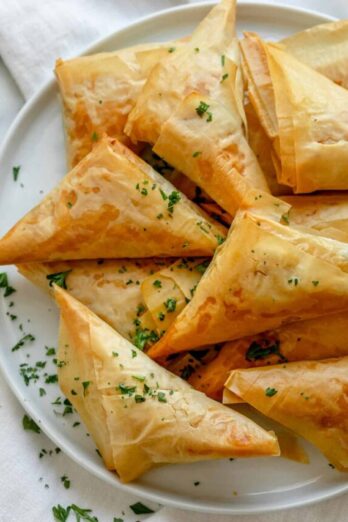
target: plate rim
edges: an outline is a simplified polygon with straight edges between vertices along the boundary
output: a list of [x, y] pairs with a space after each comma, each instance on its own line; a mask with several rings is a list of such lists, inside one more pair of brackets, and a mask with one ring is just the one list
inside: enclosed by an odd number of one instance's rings
[[[75, 462], [90, 473], [121, 491], [129, 493], [159, 504], [185, 510], [213, 514], [226, 514], [233, 515], [267, 513], [288, 509], [302, 507], [321, 502], [338, 496], [348, 491], [348, 483], [336, 486], [334, 491], [330, 491], [326, 493], [314, 493], [308, 498], [272, 506], [264, 506], [235, 507], [231, 505], [218, 505], [218, 501], [210, 505], [198, 503], [200, 499], [191, 500], [170, 498], [166, 493], [147, 491], [143, 486], [136, 483], [125, 484], [120, 481], [116, 474], [112, 473], [106, 474], [91, 462], [81, 458], [65, 443], [61, 449]], [[84, 55], [99, 51], [99, 47], [106, 45], [116, 37], [121, 38], [126, 37], [128, 32], [151, 21], [158, 21], [163, 17], [180, 12], [192, 11], [211, 8], [217, 2], [209, 1], [203, 1], [192, 4], [180, 5], [158, 11], [142, 17], [134, 21], [106, 36], [95, 41], [77, 56]], [[0, 163], [16, 132], [17, 128], [40, 99], [49, 94], [50, 90], [56, 86], [55, 78], [53, 77], [42, 85], [30, 99], [26, 101], [12, 122], [0, 146]], [[0, 355], [0, 371], [5, 381], [26, 412], [39, 424], [41, 429], [53, 442], [61, 447], [62, 442], [51, 426], [43, 424], [35, 407], [27, 401], [21, 390], [7, 373], [2, 357]], [[283, 4], [242, 0], [239, 5], [246, 6], [250, 9], [267, 9], [299, 16], [303, 14], [309, 15], [318, 19], [318, 24], [337, 20], [337, 18], [315, 10]]]

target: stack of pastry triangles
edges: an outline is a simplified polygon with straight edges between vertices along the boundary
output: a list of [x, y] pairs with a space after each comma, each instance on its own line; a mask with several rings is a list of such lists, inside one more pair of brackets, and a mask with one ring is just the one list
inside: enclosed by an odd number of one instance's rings
[[[56, 71], [63, 100], [69, 163], [73, 168], [50, 193], [0, 240], [0, 264], [16, 264], [21, 274], [54, 296], [61, 310], [59, 384], [81, 416], [95, 440], [107, 467], [129, 482], [157, 464], [229, 457], [279, 455], [277, 437], [232, 408], [234, 403], [247, 402], [262, 413], [317, 445], [337, 468], [348, 469], [348, 416], [347, 377], [348, 343], [344, 335], [348, 312], [348, 210], [346, 165], [348, 158], [348, 83], [343, 65], [348, 49], [347, 23], [327, 24], [271, 45], [250, 32], [239, 43], [235, 33], [235, 0], [224, 0], [214, 7], [189, 38], [167, 44], [151, 44], [57, 63]], [[338, 189], [307, 196], [292, 194]], [[329, 50], [322, 61], [317, 55], [325, 46]], [[307, 460], [299, 449], [296, 460]]]

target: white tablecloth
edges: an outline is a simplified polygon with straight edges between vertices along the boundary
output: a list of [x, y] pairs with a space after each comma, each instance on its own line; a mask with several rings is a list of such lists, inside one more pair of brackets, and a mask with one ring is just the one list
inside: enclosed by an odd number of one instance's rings
[[[0, 522], [53, 522], [52, 506], [59, 504], [65, 506], [74, 503], [81, 507], [91, 509], [100, 522], [111, 522], [118, 518], [131, 522], [147, 517], [133, 515], [128, 506], [141, 499], [121, 493], [85, 472], [62, 453], [56, 454], [54, 445], [44, 435], [22, 430], [23, 410], [0, 374], [0, 424], [1, 428], [0, 445]], [[29, 98], [42, 82], [49, 76], [54, 59], [60, 55], [74, 55], [98, 38], [111, 32], [140, 16], [169, 6], [191, 2], [183, 0], [44, 0], [2, 0], [0, 4], [0, 54], [25, 98]], [[348, 518], [348, 497], [344, 496], [315, 506], [259, 516], [230, 517], [206, 515], [185, 512], [159, 506], [149, 502], [143, 502], [157, 511], [148, 517], [147, 522], [221, 522], [229, 520], [236, 522], [301, 522], [345, 522]], [[320, 0], [289, 0], [285, 3], [315, 9], [341, 18], [348, 17], [348, 0], [332, 0], [325, 4]], [[70, 488], [65, 490], [61, 478], [65, 474], [71, 482]], [[48, 452], [42, 458], [38, 457], [43, 448]], [[283, 3], [275, 0], [267, 0], [271, 3]], [[6, 105], [6, 100], [0, 102]]]

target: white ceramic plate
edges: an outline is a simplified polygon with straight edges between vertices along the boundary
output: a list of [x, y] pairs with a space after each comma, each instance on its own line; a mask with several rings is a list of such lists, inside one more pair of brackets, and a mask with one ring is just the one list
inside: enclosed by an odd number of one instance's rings
[[[56, 346], [57, 340], [58, 312], [50, 299], [18, 275], [13, 267], [7, 270], [11, 284], [18, 290], [12, 296], [0, 299], [0, 362], [2, 370], [12, 389], [28, 412], [40, 425], [50, 438], [78, 463], [94, 474], [117, 487], [161, 503], [182, 508], [217, 513], [253, 513], [303, 505], [336, 495], [348, 489], [347, 478], [329, 467], [327, 462], [311, 445], [306, 445], [311, 457], [311, 465], [302, 465], [279, 458], [221, 461], [175, 466], [166, 466], [150, 472], [137, 482], [127, 486], [120, 484], [116, 476], [105, 469], [82, 425], [73, 428], [77, 415], [60, 415], [64, 407], [50, 404], [61, 394], [57, 384], [43, 384], [45, 372], [53, 375], [57, 370], [52, 362], [48, 362], [38, 381], [26, 386], [20, 372], [20, 364], [34, 365], [39, 361], [53, 358], [45, 357], [45, 346]], [[1, 178], [0, 193], [0, 235], [4, 233], [54, 186], [65, 173], [65, 157], [61, 116], [56, 87], [53, 80], [28, 103], [15, 120], [0, 154]], [[149, 17], [117, 33], [96, 45], [90, 51], [108, 51], [142, 42], [168, 40], [188, 34], [207, 13], [212, 5], [207, 3], [177, 8]], [[329, 19], [321, 15], [292, 8], [249, 3], [238, 6], [238, 27], [241, 31], [246, 29], [259, 32], [263, 37], [277, 39]], [[10, 351], [25, 332], [35, 335], [35, 341], [14, 352]], [[12, 169], [13, 165], [22, 165], [18, 181], [13, 182]], [[47, 395], [40, 397], [39, 387], [45, 387]], [[7, 312], [18, 316], [17, 320], [11, 320]], [[200, 486], [193, 486], [196, 481], [200, 482]], [[12, 300], [15, 306], [8, 307]], [[23, 333], [18, 327], [22, 323]]]

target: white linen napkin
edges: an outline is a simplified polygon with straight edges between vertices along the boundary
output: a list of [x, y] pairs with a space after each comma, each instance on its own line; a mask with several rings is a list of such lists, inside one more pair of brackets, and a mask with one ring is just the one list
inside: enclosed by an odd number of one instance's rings
[[126, 25], [130, 22], [142, 16], [177, 5], [186, 3], [187, 0], [25, 0], [0, 0], [0, 55], [17, 83], [26, 100], [37, 90], [40, 85], [50, 77], [56, 58], [62, 56], [66, 58], [75, 56], [96, 40], [109, 34]]

